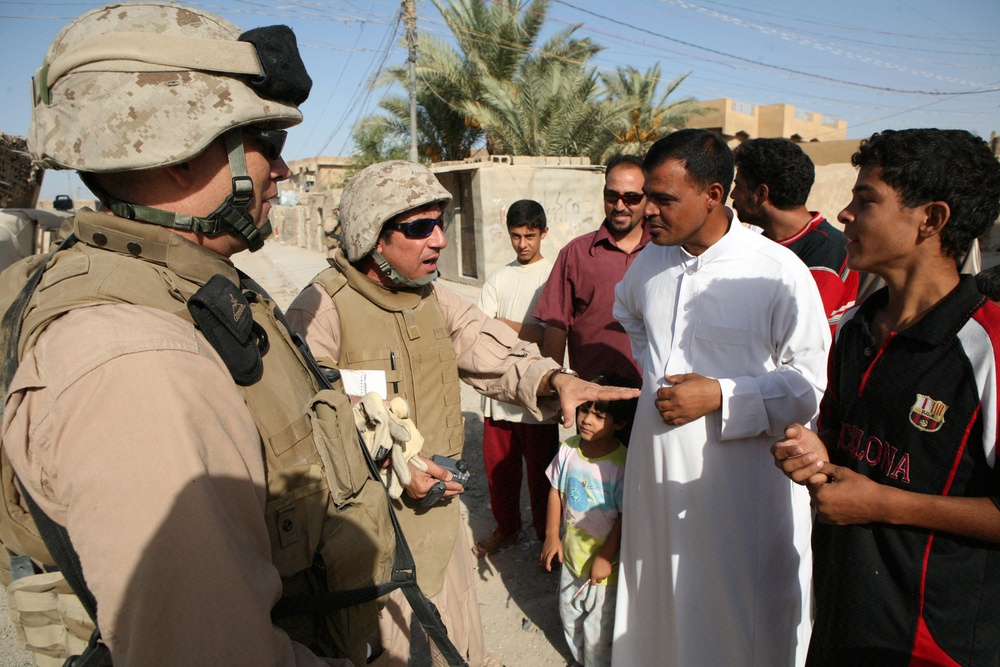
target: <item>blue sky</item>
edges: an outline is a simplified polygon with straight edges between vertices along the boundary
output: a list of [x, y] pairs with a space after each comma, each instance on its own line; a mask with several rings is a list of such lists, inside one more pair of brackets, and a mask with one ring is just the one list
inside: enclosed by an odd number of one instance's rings
[[[666, 79], [691, 72], [676, 94], [701, 99], [728, 97], [754, 104], [783, 103], [846, 120], [849, 138], [863, 137], [881, 129], [926, 126], [965, 128], [987, 139], [992, 130], [1000, 131], [1000, 2], [993, 0], [845, 0], [835, 2], [673, 0], [550, 0], [548, 32], [579, 24], [578, 34], [606, 47], [591, 63], [605, 71], [629, 65], [641, 70], [658, 61]], [[295, 30], [305, 62], [315, 83], [309, 100], [302, 106], [306, 121], [290, 133], [285, 153], [286, 159], [351, 154], [350, 128], [357, 119], [374, 110], [387, 89], [371, 90], [367, 84], [381, 67], [405, 61], [398, 3], [386, 0], [258, 2], [235, 0], [181, 3], [217, 13], [245, 29], [282, 22]], [[0, 1], [0, 132], [25, 135], [30, 117], [29, 81], [55, 34], [72, 18], [101, 4], [63, 0]], [[418, 28], [446, 37], [447, 32], [432, 1], [418, 0]], [[77, 183], [56, 171], [47, 175], [42, 198], [69, 191], [72, 196], [86, 196]]]

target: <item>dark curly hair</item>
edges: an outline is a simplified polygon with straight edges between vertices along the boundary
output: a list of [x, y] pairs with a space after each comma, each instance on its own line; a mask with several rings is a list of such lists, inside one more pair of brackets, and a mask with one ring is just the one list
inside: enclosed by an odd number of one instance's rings
[[978, 291], [992, 301], [1000, 302], [1000, 266], [995, 266], [983, 270], [976, 274], [975, 279]]
[[789, 210], [805, 205], [815, 179], [815, 168], [812, 161], [796, 143], [786, 139], [768, 138], [746, 140], [734, 150], [735, 165], [752, 190], [763, 184], [767, 185], [771, 203], [780, 210]]
[[651, 172], [668, 160], [675, 159], [683, 163], [689, 179], [703, 189], [716, 182], [723, 187], [723, 202], [728, 196], [734, 177], [734, 164], [732, 151], [722, 139], [713, 133], [706, 130], [689, 128], [673, 132], [655, 142], [648, 151], [643, 161], [643, 172]]
[[907, 129], [878, 132], [862, 142], [860, 148], [852, 157], [853, 166], [880, 170], [879, 178], [896, 191], [903, 206], [913, 208], [935, 201], [944, 201], [950, 206], [951, 215], [941, 234], [941, 247], [947, 255], [957, 259], [966, 253], [974, 239], [989, 229], [1000, 213], [1000, 164], [984, 140], [964, 130]]

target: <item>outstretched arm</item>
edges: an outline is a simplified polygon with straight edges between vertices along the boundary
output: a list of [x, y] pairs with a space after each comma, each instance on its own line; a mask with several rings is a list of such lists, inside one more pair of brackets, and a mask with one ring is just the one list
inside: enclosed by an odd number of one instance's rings
[[625, 400], [638, 397], [641, 393], [639, 389], [624, 387], [601, 386], [564, 373], [553, 370], [545, 376], [539, 384], [537, 391], [538, 396], [542, 397], [557, 394], [560, 402], [561, 420], [562, 425], [566, 428], [572, 427], [575, 419], [576, 408], [585, 402], [598, 401]]

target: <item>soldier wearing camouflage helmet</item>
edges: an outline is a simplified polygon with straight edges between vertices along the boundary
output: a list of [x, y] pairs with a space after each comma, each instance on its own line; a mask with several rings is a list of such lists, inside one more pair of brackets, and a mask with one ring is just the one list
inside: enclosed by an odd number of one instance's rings
[[[289, 307], [289, 322], [304, 336], [319, 359], [342, 369], [383, 374], [389, 399], [400, 395], [410, 403], [412, 419], [424, 437], [422, 456], [426, 471], [411, 465], [411, 481], [402, 497], [395, 501], [397, 513], [416, 560], [418, 585], [439, 608], [450, 638], [471, 666], [500, 664], [485, 649], [476, 593], [470, 545], [461, 524], [457, 497], [464, 489], [447, 469], [428, 459], [436, 454], [456, 459], [462, 456], [464, 432], [459, 385], [460, 378], [487, 396], [521, 405], [538, 417], [551, 416], [557, 400], [565, 418], [572, 419], [576, 406], [589, 400], [633, 397], [638, 391], [602, 387], [582, 381], [541, 354], [535, 345], [518, 339], [515, 332], [436, 282], [438, 258], [447, 245], [444, 212], [452, 197], [427, 168], [399, 160], [369, 166], [347, 182], [340, 202], [345, 244], [330, 260], [331, 268], [319, 274]], [[379, 620], [383, 651], [376, 665], [406, 665], [410, 657], [410, 608], [397, 592], [391, 594]], [[434, 665], [444, 664], [433, 643], [431, 649]]]
[[365, 663], [367, 638], [375, 629], [376, 603], [306, 613], [289, 603], [308, 593], [364, 588], [389, 576], [394, 543], [384, 489], [365, 472], [348, 400], [311, 375], [304, 351], [296, 348], [271, 299], [229, 263], [232, 253], [259, 248], [268, 234], [268, 203], [290, 171], [281, 156], [285, 128], [298, 123], [311, 84], [290, 29], [277, 25], [245, 32], [213, 14], [172, 4], [136, 3], [99, 8], [74, 20], [57, 36], [33, 80], [32, 154], [47, 167], [76, 169], [99, 196], [105, 211], [80, 210], [73, 223], [74, 238], [49, 258], [32, 258], [12, 267], [0, 278], [6, 394], [1, 473], [0, 541], [14, 557], [11, 601], [22, 641], [55, 665], [87, 644], [86, 614], [71, 604], [63, 628], [53, 627], [70, 589], [58, 573], [41, 571], [54, 563], [22, 505], [30, 495], [47, 517], [66, 528], [96, 606], [97, 624], [115, 665], [316, 665]]

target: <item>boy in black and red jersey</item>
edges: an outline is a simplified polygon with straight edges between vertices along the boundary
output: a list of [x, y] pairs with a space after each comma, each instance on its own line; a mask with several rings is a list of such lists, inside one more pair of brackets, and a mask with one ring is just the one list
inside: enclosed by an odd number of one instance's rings
[[1000, 663], [1000, 476], [997, 466], [1000, 309], [978, 293], [973, 276], [959, 276], [956, 259], [1000, 214], [1000, 166], [984, 142], [965, 131], [927, 129], [876, 132], [851, 159], [860, 168], [851, 203], [839, 215], [847, 236], [850, 269], [878, 273], [888, 285], [843, 317], [830, 360], [828, 388], [822, 403], [818, 434], [794, 423], [772, 450], [778, 466], [794, 481], [808, 485], [817, 517], [813, 538], [816, 609], [807, 665], [996, 665]]

